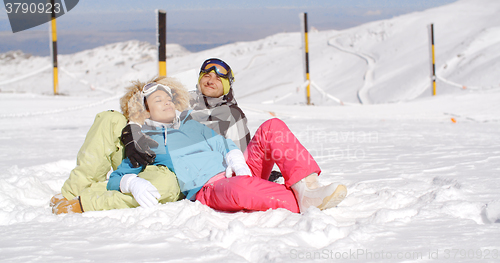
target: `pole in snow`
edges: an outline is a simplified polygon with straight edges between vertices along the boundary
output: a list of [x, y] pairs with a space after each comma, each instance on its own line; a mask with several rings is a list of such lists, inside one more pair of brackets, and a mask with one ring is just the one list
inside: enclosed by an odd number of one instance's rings
[[[51, 17], [50, 36], [51, 34], [51, 53], [53, 60], [53, 81], [54, 95], [58, 94], [58, 74], [57, 53], [57, 40], [56, 19], [56, 14], [54, 10], [54, 8], [52, 8]], [[51, 0], [52, 7], [54, 7], [54, 0]]]
[[307, 105], [311, 105], [310, 94], [310, 86], [309, 65], [309, 56], [308, 51], [309, 53], [308, 46], [308, 36], [307, 13], [302, 13], [303, 23], [304, 27], [303, 30], [304, 46], [305, 58], [304, 56], [305, 68], [305, 77], [308, 84], [307, 85], [306, 91], [307, 101]]
[[434, 33], [433, 24], [430, 25], [431, 37], [431, 42], [432, 60], [432, 76], [433, 88], [432, 93], [434, 97], [436, 94], [436, 78], [435, 61], [435, 57], [434, 38]]
[[157, 42], [158, 50], [159, 72], [159, 76], [166, 76], [166, 21], [166, 11], [157, 9]]

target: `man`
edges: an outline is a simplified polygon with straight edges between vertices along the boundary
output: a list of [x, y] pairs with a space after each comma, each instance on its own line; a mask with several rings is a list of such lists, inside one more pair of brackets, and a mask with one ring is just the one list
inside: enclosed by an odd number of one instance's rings
[[[247, 124], [247, 120], [243, 111], [239, 108], [234, 96], [232, 85], [234, 81], [233, 73], [230, 67], [222, 60], [215, 58], [205, 60], [201, 67], [198, 82], [197, 89], [191, 92], [191, 97], [190, 104], [193, 110], [191, 117], [195, 120], [207, 126], [226, 138], [232, 140], [243, 153], [251, 139], [250, 133]], [[282, 177], [281, 171], [272, 171], [268, 179], [273, 182]]]
[[221, 60], [214, 58], [205, 61], [201, 67], [198, 82], [197, 89], [191, 93], [191, 98], [190, 102], [193, 112], [191, 115], [195, 120], [207, 126], [228, 139], [230, 139], [244, 152], [251, 138], [249, 130], [247, 126], [247, 120], [243, 111], [239, 108], [235, 99], [232, 87], [234, 80], [233, 72], [229, 66]]

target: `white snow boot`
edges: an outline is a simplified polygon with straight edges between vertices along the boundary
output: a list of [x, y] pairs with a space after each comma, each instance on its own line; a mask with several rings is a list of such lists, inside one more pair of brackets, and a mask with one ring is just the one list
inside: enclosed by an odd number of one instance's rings
[[324, 186], [321, 186], [317, 180], [318, 175], [315, 172], [291, 186], [297, 200], [299, 206], [300, 212], [305, 212], [309, 207], [313, 206], [318, 208], [322, 210], [337, 206], [345, 197], [347, 193], [347, 190], [345, 186], [341, 184], [332, 184]]

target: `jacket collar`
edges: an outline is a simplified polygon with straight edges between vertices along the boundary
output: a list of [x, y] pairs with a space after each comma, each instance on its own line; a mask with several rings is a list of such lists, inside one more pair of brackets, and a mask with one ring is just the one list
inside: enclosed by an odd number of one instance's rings
[[[176, 118], [175, 118], [173, 123], [163, 123], [151, 120], [152, 119], [146, 119], [145, 122], [145, 126], [143, 126], [143, 128], [147, 128], [151, 127], [156, 129], [160, 129], [163, 128], [164, 130], [164, 144], [166, 147], [167, 143], [167, 129], [170, 128], [175, 129], [179, 129], [180, 127], [180, 122], [179, 113], [180, 112], [176, 111]], [[149, 127], [144, 127], [147, 125]]]
[[163, 128], [165, 129], [170, 128], [175, 129], [179, 129], [180, 125], [180, 121], [178, 112], [176, 110], [176, 116], [173, 123], [163, 123], [151, 120], [152, 119], [147, 119], [145, 120], [145, 124], [151, 127], [159, 128]]

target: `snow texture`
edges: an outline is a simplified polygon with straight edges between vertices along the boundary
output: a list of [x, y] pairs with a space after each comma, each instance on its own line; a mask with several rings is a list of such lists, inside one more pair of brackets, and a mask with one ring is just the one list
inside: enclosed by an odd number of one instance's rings
[[[500, 81], [498, 77], [500, 68], [500, 2], [496, 0], [462, 0], [449, 5], [367, 24], [341, 31], [310, 32], [311, 77], [317, 86], [312, 93], [313, 106], [305, 106], [300, 33], [282, 33], [258, 41], [237, 43], [197, 53], [190, 53], [176, 45], [169, 45], [168, 74], [178, 77], [189, 89], [194, 89], [198, 69], [204, 59], [217, 56], [229, 62], [236, 73], [235, 91], [253, 133], [262, 122], [274, 116], [283, 119], [321, 166], [321, 183], [341, 182], [348, 187], [348, 196], [338, 207], [322, 211], [312, 208], [300, 215], [282, 209], [248, 213], [226, 213], [215, 211], [199, 203], [185, 200], [149, 208], [127, 209], [56, 216], [51, 213], [49, 201], [60, 189], [75, 164], [76, 155], [96, 114], [105, 110], [119, 110], [118, 100], [130, 80], [153, 78], [156, 67], [154, 46], [136, 41], [117, 43], [70, 55], [59, 55], [61, 92], [64, 96], [52, 96], [50, 59], [14, 52], [0, 54], [0, 233], [0, 262], [306, 262], [310, 261], [407, 262], [449, 261], [454, 262], [498, 262], [500, 229]], [[431, 97], [427, 24], [433, 22], [435, 27], [438, 77], [438, 96]]]

